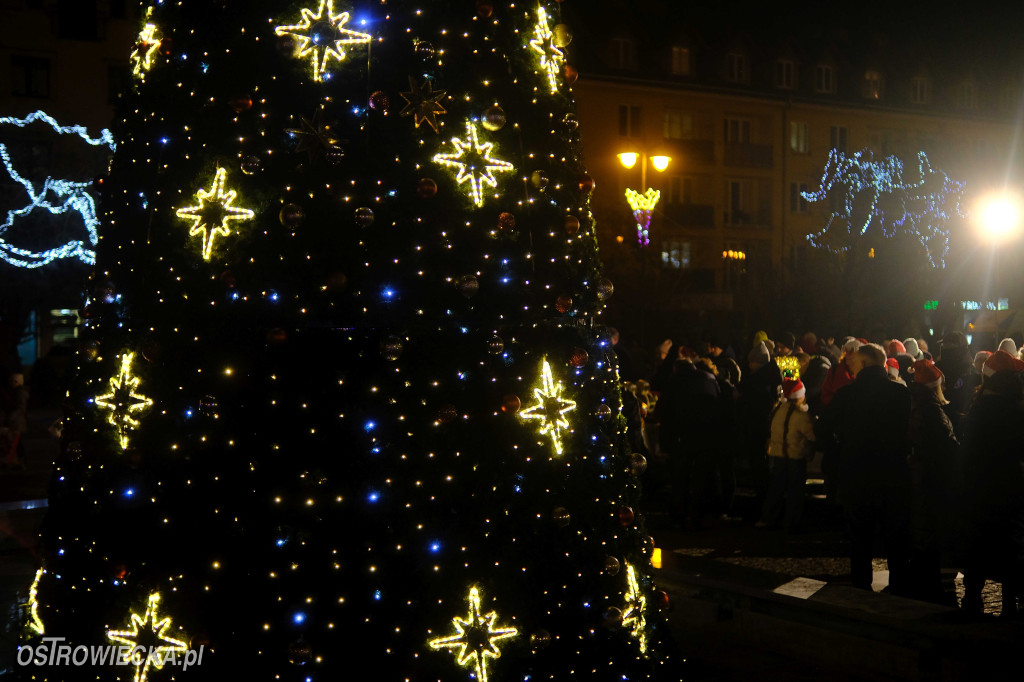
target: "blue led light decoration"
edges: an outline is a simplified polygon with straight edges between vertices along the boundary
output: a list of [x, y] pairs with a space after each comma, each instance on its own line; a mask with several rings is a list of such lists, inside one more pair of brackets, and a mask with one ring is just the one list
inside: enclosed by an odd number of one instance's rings
[[867, 149], [848, 155], [838, 150], [831, 150], [818, 191], [800, 193], [809, 202], [829, 201], [829, 214], [824, 228], [807, 236], [814, 246], [836, 253], [847, 252], [856, 237], [863, 236], [875, 225], [886, 238], [892, 238], [899, 232], [918, 241], [924, 247], [932, 267], [943, 267], [948, 250], [949, 233], [948, 222], [955, 217], [963, 217], [961, 203], [966, 187], [965, 183], [953, 180], [941, 170], [933, 169], [925, 152], [916, 154], [916, 168], [909, 172], [897, 156], [889, 156], [880, 161], [875, 161], [871, 150]]
[[[75, 258], [87, 264], [94, 264], [95, 258], [93, 248], [97, 242], [98, 221], [94, 200], [88, 191], [92, 181], [81, 182], [47, 177], [39, 187], [18, 172], [6, 146], [0, 142], [0, 159], [9, 177], [24, 188], [27, 203], [20, 209], [9, 210], [0, 226], [0, 257], [13, 266], [27, 268], [39, 268], [60, 259]], [[19, 247], [7, 241], [5, 236], [10, 229], [36, 209], [49, 211], [53, 216], [75, 211], [81, 216], [87, 235], [87, 241], [73, 240], [48, 249], [36, 250]], [[48, 123], [57, 135], [76, 135], [90, 146], [106, 146], [112, 153], [116, 146], [110, 131], [105, 129], [94, 139], [82, 126], [62, 126], [43, 111], [37, 111], [24, 118], [0, 117], [0, 126], [11, 126], [22, 128], [36, 122]]]

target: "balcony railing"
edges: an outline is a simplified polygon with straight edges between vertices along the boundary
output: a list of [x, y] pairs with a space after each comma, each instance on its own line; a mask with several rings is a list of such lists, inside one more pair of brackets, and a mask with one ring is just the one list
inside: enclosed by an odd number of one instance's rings
[[769, 145], [742, 143], [725, 143], [724, 162], [726, 166], [761, 168], [770, 168], [773, 164], [773, 147]]

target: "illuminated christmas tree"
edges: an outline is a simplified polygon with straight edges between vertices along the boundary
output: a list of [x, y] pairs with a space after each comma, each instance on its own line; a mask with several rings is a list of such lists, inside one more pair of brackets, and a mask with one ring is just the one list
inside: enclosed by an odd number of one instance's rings
[[625, 449], [615, 361], [598, 315], [614, 288], [600, 273], [589, 196], [594, 188], [583, 164], [567, 62], [571, 34], [554, 2], [388, 0], [355, 4], [341, 0], [184, 0], [145, 7], [133, 59], [136, 80], [116, 132], [118, 148], [105, 189], [96, 272], [89, 291], [88, 326], [46, 526], [46, 562], [33, 587], [29, 647], [44, 633], [77, 645], [148, 646], [165, 657], [204, 647], [203, 663], [186, 671], [150, 660], [105, 671], [55, 666], [39, 670], [35, 679], [207, 679], [342, 680], [354, 675], [390, 680], [674, 679], [663, 614], [668, 597], [651, 582], [652, 544], [636, 506], [644, 458]]

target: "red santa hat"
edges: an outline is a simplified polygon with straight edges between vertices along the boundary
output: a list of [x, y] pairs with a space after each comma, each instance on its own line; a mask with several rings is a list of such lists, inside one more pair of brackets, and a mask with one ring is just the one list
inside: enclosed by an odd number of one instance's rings
[[806, 390], [804, 385], [800, 379], [785, 379], [782, 384], [783, 393], [786, 399], [791, 400], [796, 400], [805, 397], [806, 393]]
[[897, 360], [893, 357], [889, 357], [886, 361], [886, 365], [887, 371], [890, 376], [894, 378], [899, 376], [899, 364]]
[[1004, 350], [997, 350], [986, 360], [982, 371], [985, 376], [991, 376], [1002, 371], [1012, 371], [1019, 372], [1024, 371], [1024, 362], [1014, 357]]
[[907, 371], [913, 375], [915, 383], [922, 384], [929, 387], [933, 387], [939, 384], [944, 377], [943, 373], [936, 367], [933, 361], [925, 359], [915, 361]]
[[907, 352], [907, 351], [903, 343], [899, 340], [893, 339], [888, 342], [886, 346], [886, 353], [889, 358], [891, 358], [898, 354]]

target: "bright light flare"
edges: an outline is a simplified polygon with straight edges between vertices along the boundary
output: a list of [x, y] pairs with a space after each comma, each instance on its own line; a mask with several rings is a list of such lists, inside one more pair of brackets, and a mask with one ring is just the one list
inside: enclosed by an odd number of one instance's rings
[[662, 155], [651, 156], [651, 161], [652, 165], [658, 172], [662, 172], [666, 170], [671, 161], [671, 157]]
[[625, 152], [617, 155], [622, 165], [628, 169], [632, 169], [635, 165], [638, 159], [638, 154], [633, 152]]
[[1019, 235], [1021, 230], [1022, 208], [1020, 197], [1008, 194], [995, 194], [987, 197], [980, 201], [975, 213], [975, 221], [979, 230], [992, 241], [999, 242], [1013, 238]]

